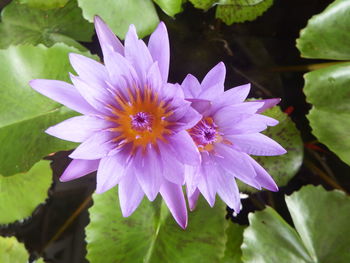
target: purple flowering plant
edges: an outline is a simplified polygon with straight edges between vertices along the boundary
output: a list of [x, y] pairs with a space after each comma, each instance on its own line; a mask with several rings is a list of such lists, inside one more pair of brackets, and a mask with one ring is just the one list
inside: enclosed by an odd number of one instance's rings
[[69, 156], [72, 160], [59, 179], [63, 182], [76, 179], [97, 170], [96, 193], [102, 193], [117, 185], [120, 205], [123, 216], [127, 217], [133, 213], [145, 195], [152, 202], [159, 192], [177, 223], [184, 229], [187, 225], [187, 209], [183, 191], [185, 184], [190, 210], [194, 209], [199, 193], [203, 195], [210, 205], [214, 205], [216, 192], [224, 202], [238, 213], [240, 209], [239, 191], [235, 178], [258, 189], [265, 188], [272, 191], [278, 191], [277, 187], [270, 175], [249, 155], [280, 155], [286, 152], [280, 145], [260, 132], [279, 123], [275, 120], [259, 113], [277, 104], [279, 99], [262, 100], [245, 102], [251, 87], [247, 84], [224, 92], [225, 70], [224, 64], [220, 63], [209, 72], [201, 83], [192, 75], [188, 75], [181, 85], [168, 82], [170, 56], [168, 35], [165, 25], [161, 22], [151, 36], [147, 45], [138, 38], [135, 27], [130, 25], [123, 45], [103, 21], [99, 17], [95, 17], [95, 28], [103, 53], [103, 64], [78, 54], [70, 54], [69, 59], [77, 75], [70, 74], [71, 84], [57, 80], [35, 79], [30, 82], [31, 87], [42, 94], [82, 114], [64, 121], [47, 129], [46, 133], [64, 140], [81, 143]]
[[[1, 3], [0, 37], [0, 263], [25, 262], [99, 263], [132, 262], [204, 263], [223, 262], [349, 262], [350, 224], [347, 219], [350, 209], [348, 176], [350, 163], [349, 108], [349, 40], [348, 36], [350, 4], [345, 0], [305, 2], [263, 0], [254, 5], [229, 1], [211, 1], [113, 0], [109, 1], [85, 0], [36, 1], [14, 0]], [[307, 58], [318, 59], [310, 65]], [[209, 10], [215, 10], [215, 20]], [[333, 63], [324, 63], [327, 58]]]

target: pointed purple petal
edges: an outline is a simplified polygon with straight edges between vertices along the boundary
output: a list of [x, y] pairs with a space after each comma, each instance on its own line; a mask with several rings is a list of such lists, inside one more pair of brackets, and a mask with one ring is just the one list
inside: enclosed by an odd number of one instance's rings
[[271, 176], [269, 174], [263, 167], [252, 158], [248, 155], [247, 154], [247, 159], [248, 157], [255, 170], [257, 175], [255, 179], [262, 187], [271, 191], [277, 192], [279, 190], [278, 187]]
[[73, 159], [63, 173], [60, 178], [60, 182], [65, 182], [76, 179], [93, 172], [97, 170], [100, 160], [87, 160]]
[[200, 172], [200, 166], [195, 166], [185, 165], [184, 176], [185, 174], [185, 181], [186, 185], [187, 193], [189, 196], [192, 195], [197, 188], [198, 183], [201, 175]]
[[[200, 178], [199, 177], [198, 188], [199, 190], [207, 201], [211, 207], [213, 207], [215, 203], [216, 187], [216, 178], [212, 177], [206, 173], [202, 172], [202, 174]], [[206, 171], [209, 173], [212, 171]]]
[[141, 202], [143, 198], [144, 194], [137, 180], [135, 175], [132, 173], [127, 173], [120, 182], [119, 185], [118, 190], [119, 200], [121, 208], [122, 214], [125, 218], [131, 215], [139, 205]]
[[273, 98], [273, 99], [257, 100], [255, 101], [264, 102], [264, 104], [257, 112], [257, 113], [261, 113], [268, 109], [269, 109], [277, 105], [281, 100], [280, 98]]
[[183, 185], [185, 180], [184, 175], [184, 165], [178, 161], [173, 152], [171, 149], [169, 149], [168, 145], [160, 141], [159, 140], [158, 145], [160, 153], [160, 156], [163, 162], [163, 174], [166, 179], [174, 184]]
[[62, 81], [54, 80], [38, 79], [34, 79], [29, 82], [29, 84], [33, 89], [47, 97], [60, 103], [64, 105], [73, 110], [83, 114], [94, 114], [99, 113], [90, 105], [89, 105], [76, 89], [72, 85]]
[[194, 166], [199, 165], [200, 161], [200, 156], [199, 151], [197, 147], [193, 141], [190, 135], [185, 131], [181, 131], [177, 133], [172, 135], [168, 138], [168, 139], [173, 151], [177, 156], [178, 160], [185, 164], [194, 165]]
[[182, 88], [184, 92], [186, 100], [187, 99], [197, 99], [202, 91], [202, 88], [197, 78], [190, 74], [188, 74], [183, 81], [181, 85]]
[[166, 180], [165, 179], [160, 189], [160, 193], [173, 216], [177, 223], [184, 229], [187, 227], [187, 222], [188, 218], [187, 213], [186, 202], [183, 194], [182, 187], [179, 185], [174, 184]]
[[183, 104], [184, 96], [185, 98], [184, 93], [180, 85], [178, 84], [166, 83], [159, 92], [161, 93], [164, 100], [169, 99], [171, 100], [176, 99], [176, 100], [181, 99]]
[[90, 83], [95, 83], [103, 87], [105, 86], [104, 84], [106, 80], [110, 79], [109, 78], [108, 74], [104, 65], [92, 59], [79, 54], [71, 53], [69, 55], [70, 62], [75, 71], [79, 76], [81, 78], [87, 82]]
[[254, 133], [250, 134], [240, 134], [227, 136], [228, 139], [233, 143], [234, 147], [238, 148], [242, 151], [248, 154], [263, 156], [272, 156], [285, 154], [286, 150], [279, 144], [265, 135], [258, 133]]
[[136, 71], [128, 60], [117, 52], [107, 51], [108, 56], [105, 57], [104, 62], [105, 64], [110, 77], [111, 83], [114, 86], [120, 89], [125, 89], [138, 83], [138, 79]]
[[270, 126], [274, 126], [278, 124], [278, 121], [272, 118], [262, 115], [258, 114], [254, 114], [250, 116], [248, 116], [240, 121], [231, 126], [221, 127], [222, 132], [227, 136], [228, 135], [256, 133], [263, 131]]
[[224, 92], [224, 85], [226, 70], [225, 66], [223, 62], [220, 62], [213, 68], [209, 71], [203, 80], [201, 84], [202, 88], [202, 91], [199, 96], [202, 100], [203, 99], [213, 100]]
[[170, 116], [166, 118], [166, 120], [172, 123], [177, 122], [179, 122], [179, 118], [180, 119], [185, 116], [186, 113], [191, 110], [191, 108], [190, 103], [186, 101], [183, 104], [176, 107], [171, 112], [173, 113]]
[[200, 114], [195, 110], [190, 107], [186, 113], [182, 118], [178, 119], [176, 124], [173, 127], [172, 125], [172, 130], [176, 132], [187, 130], [193, 127], [202, 119], [202, 115]]
[[71, 80], [75, 87], [88, 103], [94, 108], [100, 112], [105, 114], [109, 114], [109, 110], [107, 109], [107, 105], [109, 105], [113, 103], [113, 96], [105, 89], [100, 88], [100, 89], [93, 85], [93, 83], [87, 83], [79, 77], [75, 76], [71, 74], [70, 76]]
[[199, 179], [198, 184], [198, 188], [202, 194], [208, 202], [211, 207], [214, 205], [215, 201], [215, 197], [217, 190], [217, 179], [219, 175], [221, 169], [219, 169], [217, 165], [213, 160], [210, 155], [206, 154], [202, 154], [202, 161], [201, 170], [200, 172], [201, 176]]
[[256, 111], [264, 104], [261, 102], [244, 102], [246, 103], [242, 103], [224, 107], [217, 111], [216, 112], [213, 116], [217, 125], [222, 126], [228, 126], [232, 125], [232, 119], [237, 117], [239, 118], [242, 114], [247, 115], [251, 115], [256, 113]]
[[158, 63], [163, 82], [166, 82], [168, 78], [169, 68], [170, 55], [169, 40], [167, 30], [165, 24], [161, 21], [158, 26], [155, 31], [154, 31], [150, 37], [149, 41], [148, 46], [149, 51], [153, 59], [153, 61], [158, 61]]
[[51, 135], [64, 140], [76, 142], [82, 142], [86, 140], [91, 136], [97, 131], [110, 127], [111, 124], [104, 120], [96, 117], [88, 116], [77, 116], [66, 120], [62, 122], [47, 129], [46, 132]]
[[100, 162], [97, 173], [96, 181], [97, 181], [96, 193], [98, 193], [99, 194], [109, 190], [117, 184], [118, 184], [125, 174], [126, 164], [121, 162], [119, 155], [118, 154], [118, 153], [112, 156], [103, 157]]
[[150, 67], [153, 63], [152, 57], [147, 47], [143, 41], [138, 39], [135, 26], [131, 24], [125, 38], [125, 58], [131, 62], [137, 73], [142, 83], [145, 85], [146, 75]]
[[188, 195], [188, 202], [190, 211], [194, 211], [196, 207], [199, 195], [200, 195], [200, 191], [196, 188], [196, 190], [192, 193], [194, 194]]
[[222, 86], [224, 85], [225, 80], [226, 70], [225, 66], [223, 62], [220, 62], [212, 68], [206, 75], [203, 80], [201, 84], [203, 88], [203, 89], [207, 89], [218, 84]]
[[268, 126], [274, 126], [278, 124], [279, 122], [279, 121], [270, 117], [263, 115], [259, 114], [255, 114], [255, 116], [258, 116], [257, 119], [260, 119], [258, 120], [263, 122]]
[[223, 172], [218, 174], [217, 179], [217, 192], [221, 199], [231, 208], [237, 213], [239, 213], [240, 209], [240, 199], [239, 190], [235, 181], [234, 177]]
[[242, 181], [258, 189], [261, 189], [260, 185], [255, 181], [256, 174], [254, 169], [251, 163], [245, 157], [244, 153], [237, 151], [226, 145], [222, 144], [215, 144], [215, 151], [218, 156], [215, 156], [215, 159], [218, 164], [229, 173], [233, 175]]
[[191, 107], [195, 109], [195, 110], [203, 115], [205, 115], [206, 112], [210, 110], [211, 106], [211, 101], [202, 99], [186, 99], [191, 102]]
[[158, 62], [154, 62], [148, 71], [146, 79], [147, 79], [146, 85], [149, 87], [151, 87], [153, 91], [159, 93], [159, 91], [163, 89], [164, 84], [161, 77], [158, 65]]
[[249, 83], [247, 84], [241, 85], [230, 89], [226, 91], [225, 92], [223, 98], [225, 98], [224, 101], [228, 105], [242, 103], [248, 96], [251, 88], [251, 84]]
[[178, 122], [179, 122], [179, 118], [180, 119], [186, 115], [188, 111], [193, 111], [193, 109], [191, 107], [191, 103], [188, 101], [186, 101], [181, 98], [173, 98], [170, 103], [171, 107], [169, 110], [171, 111], [171, 115], [170, 116], [166, 118], [166, 120], [173, 123]]
[[163, 180], [162, 171], [163, 173], [162, 163], [161, 158], [156, 150], [152, 145], [148, 145], [145, 152], [141, 149], [137, 152], [134, 158], [133, 163], [136, 168], [136, 176], [139, 183], [144, 192], [149, 200], [152, 201], [156, 198]]
[[95, 29], [105, 58], [106, 54], [106, 50], [110, 49], [123, 55], [124, 53], [124, 48], [122, 44], [112, 31], [109, 28], [105, 23], [99, 16], [95, 16], [94, 19]]
[[113, 137], [114, 137], [113, 133], [105, 131], [101, 131], [103, 132], [98, 132], [93, 135], [88, 139], [81, 144], [69, 155], [71, 158], [78, 159], [83, 159], [90, 160], [99, 159], [105, 157], [112, 149], [116, 147], [116, 143], [112, 142]]
[[220, 109], [220, 108], [225, 107], [231, 105], [242, 103], [247, 97], [249, 93], [250, 89], [250, 84], [246, 84], [246, 85], [239, 86], [234, 88], [232, 88], [224, 92], [224, 94], [217, 98], [213, 101], [213, 113]]

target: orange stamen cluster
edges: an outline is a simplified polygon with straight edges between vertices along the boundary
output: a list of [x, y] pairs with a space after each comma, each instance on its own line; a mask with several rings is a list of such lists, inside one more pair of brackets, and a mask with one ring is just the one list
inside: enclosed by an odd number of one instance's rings
[[[144, 149], [149, 144], [156, 144], [157, 140], [161, 140], [166, 141], [164, 136], [171, 133], [169, 127], [172, 123], [166, 120], [166, 118], [173, 114], [169, 109], [169, 105], [165, 102], [159, 99], [158, 94], [146, 86], [142, 92], [139, 88], [128, 89], [126, 97], [120, 94], [115, 96], [116, 101], [119, 106], [118, 108], [114, 106], [110, 105], [112, 112], [115, 116], [106, 119], [115, 123], [116, 123], [116, 127], [109, 129], [121, 134], [113, 140], [122, 142], [122, 144], [131, 143], [133, 144], [133, 151], [140, 147]], [[140, 121], [140, 126], [135, 126], [135, 121]], [[142, 120], [142, 116], [147, 116], [147, 120]], [[141, 121], [147, 121], [147, 123], [141, 123]]]

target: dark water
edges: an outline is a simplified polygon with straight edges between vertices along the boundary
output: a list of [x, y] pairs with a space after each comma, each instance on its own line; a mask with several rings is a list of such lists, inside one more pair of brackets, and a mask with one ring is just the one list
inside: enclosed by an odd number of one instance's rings
[[[195, 9], [189, 4], [185, 4], [185, 11], [172, 19], [159, 12], [162, 20], [166, 23], [169, 32], [171, 48], [170, 82], [181, 82], [187, 73], [192, 73], [200, 79], [215, 65], [220, 61], [224, 62], [227, 68], [226, 89], [249, 82], [253, 84], [251, 97], [282, 97], [281, 105], [283, 109], [294, 109], [290, 115], [300, 130], [305, 143], [316, 139], [311, 135], [311, 130], [305, 117], [310, 107], [306, 102], [302, 91], [303, 85], [303, 75], [305, 71], [287, 68], [287, 66], [300, 66], [321, 61], [301, 59], [298, 51], [295, 47], [295, 40], [299, 34], [299, 30], [306, 26], [307, 21], [311, 16], [320, 12], [333, 1], [327, 0], [295, 0], [291, 1], [275, 0], [274, 6], [266, 12], [263, 16], [252, 22], [230, 26], [225, 25], [214, 19], [215, 15], [214, 10], [204, 12]], [[49, 198], [46, 204], [39, 207], [35, 212], [32, 218], [22, 223], [16, 223], [0, 230], [0, 235], [14, 235], [24, 243], [34, 258], [42, 254], [47, 262], [64, 263], [77, 263], [86, 262], [85, 257], [84, 228], [88, 223], [89, 219], [86, 207], [65, 231], [54, 242], [52, 239], [70, 217], [94, 190], [95, 180], [94, 174], [82, 178], [72, 182], [60, 183], [58, 178], [69, 162], [68, 152], [61, 152], [51, 157], [52, 163], [54, 183], [49, 192]], [[253, 196], [255, 202], [267, 203], [274, 206], [290, 223], [290, 218], [284, 202], [284, 194], [289, 194], [306, 184], [323, 184], [327, 189], [331, 188], [312, 170], [303, 165], [298, 174], [278, 193], [260, 193]], [[317, 152], [317, 157], [336, 174], [336, 179], [343, 188], [350, 190], [350, 183], [346, 175], [350, 174], [350, 169], [324, 147], [325, 152]], [[242, 202], [244, 208], [239, 217], [232, 219], [242, 224], [247, 224], [247, 214], [251, 211], [256, 210], [257, 206], [250, 200], [246, 200]], [[101, 54], [95, 36], [92, 43], [83, 43], [94, 53]], [[306, 150], [304, 158], [317, 164], [314, 154]]]

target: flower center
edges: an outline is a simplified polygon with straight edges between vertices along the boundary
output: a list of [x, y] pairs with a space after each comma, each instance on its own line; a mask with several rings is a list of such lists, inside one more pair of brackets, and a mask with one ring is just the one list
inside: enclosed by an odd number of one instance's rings
[[204, 135], [204, 139], [208, 142], [206, 143], [211, 143], [215, 141], [216, 139], [216, 132], [217, 134], [216, 130], [211, 127], [209, 128], [208, 129], [203, 131]]
[[143, 131], [147, 130], [150, 131], [152, 130], [152, 122], [153, 116], [148, 113], [144, 112], [138, 112], [137, 114], [133, 115], [130, 116], [131, 120], [131, 128], [137, 131]]
[[159, 99], [158, 94], [146, 86], [143, 90], [136, 88], [127, 90], [127, 94], [119, 94], [115, 96], [117, 106], [109, 105], [114, 116], [112, 117], [107, 117], [107, 120], [114, 122], [117, 125], [109, 130], [119, 133], [119, 134], [114, 140], [119, 143], [119, 147], [132, 142], [132, 150], [133, 152], [139, 147], [145, 148], [148, 144], [156, 144], [157, 140], [167, 141], [164, 136], [171, 133], [169, 126], [173, 124], [165, 119], [173, 114], [169, 107], [169, 102]]
[[218, 131], [218, 129], [216, 125], [211, 117], [207, 117], [205, 118], [204, 118], [200, 121], [192, 128], [188, 131], [200, 151], [209, 151], [213, 150], [213, 143], [216, 142], [221, 141], [222, 139], [221, 135]]

